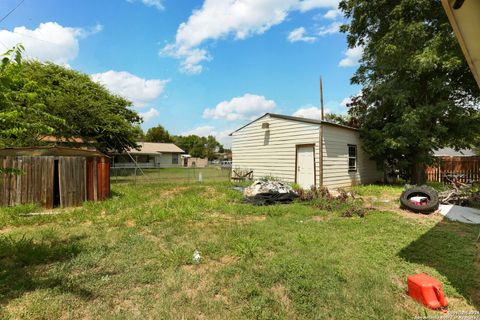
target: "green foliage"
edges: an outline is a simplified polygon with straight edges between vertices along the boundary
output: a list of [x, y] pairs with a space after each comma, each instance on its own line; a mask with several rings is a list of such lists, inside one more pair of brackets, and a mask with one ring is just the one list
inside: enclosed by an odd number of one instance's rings
[[480, 92], [463, 55], [439, 0], [399, 1], [342, 0], [340, 6], [350, 23], [342, 27], [342, 31], [346, 32], [349, 47], [363, 46], [363, 53], [360, 65], [352, 79], [352, 83], [362, 85], [362, 95], [352, 102], [349, 113], [359, 121], [365, 150], [376, 160], [380, 167], [392, 167], [401, 171], [404, 177], [418, 183], [425, 182], [424, 167], [432, 161], [432, 150], [447, 146], [459, 148], [465, 148], [478, 141], [480, 133], [480, 114], [478, 109]]
[[163, 126], [159, 125], [156, 125], [158, 126], [148, 129], [148, 130], [145, 136], [145, 141], [148, 142], [166, 143], [170, 143], [174, 141], [172, 137], [169, 133]]
[[350, 115], [344, 115], [332, 113], [329, 113], [325, 114], [325, 120], [329, 122], [352, 127], [358, 127], [357, 119], [353, 116], [349, 114]]
[[129, 109], [131, 103], [123, 98], [113, 95], [104, 87], [92, 81], [88, 75], [55, 64], [22, 60], [23, 46], [19, 45], [3, 54], [0, 67], [0, 147], [32, 146], [41, 144], [41, 139], [46, 135], [53, 135], [61, 137], [81, 137], [91, 141], [102, 151], [113, 150], [122, 150], [136, 146], [141, 119], [137, 113]]
[[202, 137], [195, 135], [191, 135], [187, 136], [175, 136], [173, 140], [175, 144], [181, 148], [193, 157], [205, 158], [206, 157], [210, 160], [217, 159], [217, 152], [221, 152], [224, 150], [222, 145], [216, 140], [214, 136]]
[[42, 100], [39, 96], [39, 92], [47, 92], [49, 88], [43, 88], [36, 82], [22, 76], [22, 72], [25, 62], [22, 61], [22, 52], [25, 50], [21, 44], [3, 54], [0, 68], [0, 147], [30, 145], [34, 144], [41, 136], [54, 133], [56, 126], [60, 126], [64, 124], [64, 120], [47, 112], [46, 107]]
[[45, 110], [50, 115], [64, 120], [64, 125], [56, 125], [54, 134], [63, 137], [72, 137], [79, 136], [91, 140], [96, 147], [102, 151], [113, 150], [121, 151], [135, 146], [139, 133], [138, 126], [141, 121], [140, 116], [134, 111], [130, 109], [131, 103], [124, 98], [111, 94], [105, 87], [92, 81], [88, 75], [51, 63], [43, 63], [36, 61], [27, 61], [22, 66], [20, 76], [28, 81], [40, 84], [35, 91], [36, 97], [45, 105]]

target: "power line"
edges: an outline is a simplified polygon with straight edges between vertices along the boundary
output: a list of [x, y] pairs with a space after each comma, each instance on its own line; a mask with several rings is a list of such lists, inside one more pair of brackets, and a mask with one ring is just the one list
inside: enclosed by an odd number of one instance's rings
[[21, 0], [17, 5], [18, 6], [16, 6], [4, 16], [0, 19], [0, 23], [2, 22], [10, 15], [19, 7], [23, 4], [25, 0]]
[[12, 32], [21, 36], [27, 37], [35, 40], [40, 41], [51, 44], [59, 46], [59, 45], [60, 44], [56, 43], [46, 40], [42, 39], [31, 36], [24, 33], [21, 33], [14, 30], [12, 30]]
[[1, 40], [0, 43], [3, 47], [5, 47], [7, 51], [11, 49], [9, 48], [5, 45], [5, 42], [4, 44]]

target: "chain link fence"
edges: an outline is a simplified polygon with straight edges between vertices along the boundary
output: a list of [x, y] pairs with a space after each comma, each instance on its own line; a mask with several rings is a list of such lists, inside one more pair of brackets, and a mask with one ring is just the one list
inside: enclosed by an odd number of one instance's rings
[[231, 174], [231, 167], [220, 166], [210, 166], [203, 168], [139, 168], [111, 167], [110, 174], [111, 184], [138, 184], [159, 183], [163, 182], [168, 183], [182, 183], [205, 182], [210, 182], [214, 181], [219, 182], [226, 182], [230, 180]]

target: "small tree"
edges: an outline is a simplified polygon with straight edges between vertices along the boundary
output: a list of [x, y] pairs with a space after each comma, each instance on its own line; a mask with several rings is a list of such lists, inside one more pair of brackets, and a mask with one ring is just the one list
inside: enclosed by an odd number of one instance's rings
[[175, 144], [177, 145], [188, 153], [193, 157], [205, 158], [206, 157], [210, 160], [217, 159], [217, 153], [224, 147], [212, 136], [204, 137], [200, 137], [196, 135], [190, 135], [188, 136], [175, 136], [174, 139]]
[[148, 142], [169, 143], [173, 142], [173, 138], [172, 137], [169, 133], [163, 126], [159, 125], [156, 125], [158, 126], [148, 129], [146, 134], [145, 137], [145, 141]]

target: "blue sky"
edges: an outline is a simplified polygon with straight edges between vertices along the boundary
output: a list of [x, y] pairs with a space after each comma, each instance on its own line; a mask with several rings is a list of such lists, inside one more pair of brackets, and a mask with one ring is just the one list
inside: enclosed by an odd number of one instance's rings
[[[338, 32], [338, 27], [344, 20], [337, 10], [338, 0], [83, 0], [25, 0], [23, 4], [0, 24], [0, 49], [5, 50], [20, 41], [25, 45], [29, 57], [63, 64], [91, 75], [94, 80], [103, 83], [111, 90], [132, 100], [135, 104], [134, 109], [144, 115], [144, 129], [160, 124], [175, 134], [197, 133], [201, 135], [214, 134], [225, 144], [229, 144], [227, 133], [263, 113], [272, 112], [318, 118], [319, 91], [317, 82], [321, 74], [324, 80], [324, 93], [327, 111], [345, 113], [345, 101], [360, 90], [349, 83], [354, 70], [362, 48], [347, 49], [345, 35]], [[21, 0], [1, 0], [0, 5], [0, 17], [18, 4]]]

